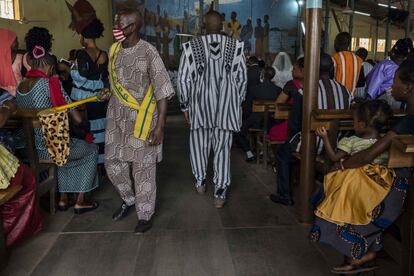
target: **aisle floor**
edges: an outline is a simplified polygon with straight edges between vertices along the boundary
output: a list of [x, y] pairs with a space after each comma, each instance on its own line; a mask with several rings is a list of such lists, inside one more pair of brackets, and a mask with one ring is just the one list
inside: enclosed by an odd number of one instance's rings
[[[111, 184], [103, 182], [101, 187], [93, 196], [102, 204], [96, 211], [75, 217], [72, 210], [52, 216], [46, 215], [44, 231], [13, 251], [8, 266], [2, 274], [11, 276], [26, 275], [148, 275], [279, 275], [330, 275], [330, 267], [341, 262], [342, 257], [332, 249], [310, 243], [306, 238], [310, 225], [299, 224], [295, 215], [295, 209], [273, 204], [267, 197], [275, 188], [275, 175], [270, 169], [266, 170], [256, 164], [247, 164], [238, 148], [233, 148], [232, 161], [232, 180], [231, 197], [223, 210], [216, 210], [213, 205], [211, 173], [208, 179], [208, 193], [203, 196], [197, 195], [193, 187], [193, 179], [189, 162], [187, 142], [188, 131], [179, 117], [169, 118], [165, 141], [164, 161], [159, 165], [157, 210], [152, 231], [142, 235], [135, 235], [133, 231], [137, 221], [135, 213], [131, 211], [127, 218], [119, 222], [113, 222], [111, 218], [113, 212], [122, 202]], [[382, 268], [377, 275], [387, 275], [390, 270], [394, 275], [398, 267], [391, 261], [381, 259]]]

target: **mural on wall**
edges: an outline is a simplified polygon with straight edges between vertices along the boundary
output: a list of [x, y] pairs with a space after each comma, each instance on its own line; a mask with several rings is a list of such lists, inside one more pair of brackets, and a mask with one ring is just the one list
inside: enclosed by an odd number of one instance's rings
[[[262, 58], [267, 58], [269, 54], [283, 51], [293, 54], [295, 50], [295, 44], [297, 36], [298, 16], [297, 2], [293, 0], [219, 0], [219, 10], [225, 18], [223, 31], [233, 37], [244, 41], [246, 46], [246, 53], [255, 54]], [[198, 0], [127, 0], [136, 4], [145, 18], [145, 25], [142, 29], [142, 36], [156, 47], [162, 56], [166, 66], [177, 66], [181, 53], [181, 44], [187, 41], [193, 36], [201, 34], [200, 9], [204, 13], [208, 11], [212, 2], [207, 0], [202, 1]], [[117, 2], [124, 2], [124, 0], [113, 0], [115, 8]]]

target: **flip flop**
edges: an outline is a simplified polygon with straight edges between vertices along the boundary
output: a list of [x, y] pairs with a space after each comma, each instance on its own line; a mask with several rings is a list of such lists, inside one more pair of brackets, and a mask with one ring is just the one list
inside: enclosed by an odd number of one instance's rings
[[364, 264], [359, 266], [349, 264], [347, 265], [351, 267], [351, 269], [347, 270], [333, 269], [330, 271], [334, 274], [340, 274], [344, 275], [355, 274], [373, 271], [379, 268], [378, 267], [377, 265]]
[[94, 210], [98, 208], [99, 207], [99, 203], [97, 202], [93, 202], [91, 207], [74, 208], [74, 213], [78, 215], [86, 213]]

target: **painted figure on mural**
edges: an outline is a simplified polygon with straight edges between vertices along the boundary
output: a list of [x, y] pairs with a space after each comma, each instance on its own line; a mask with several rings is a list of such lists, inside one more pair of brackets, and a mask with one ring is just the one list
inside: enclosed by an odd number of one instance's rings
[[182, 51], [182, 46], [181, 46], [183, 42], [183, 38], [186, 38], [181, 36], [177, 34], [180, 34], [181, 32], [180, 25], [177, 24], [176, 27], [176, 36], [175, 34], [173, 45], [174, 43], [174, 65], [179, 65], [181, 55]]
[[155, 16], [154, 27], [156, 38], [156, 49], [157, 49], [160, 54], [161, 52], [161, 35], [162, 31], [161, 22], [162, 21], [160, 5], [157, 5], [157, 12]]
[[229, 26], [229, 22], [226, 21], [226, 15], [225, 13], [221, 13], [222, 20], [223, 26], [222, 33], [226, 35], [229, 35], [230, 33]]
[[164, 63], [167, 69], [169, 66], [169, 44], [170, 38], [169, 40], [170, 27], [167, 25], [166, 24], [163, 28], [162, 39], [162, 55]]
[[[188, 15], [188, 11], [185, 10], [184, 12], [184, 16], [182, 24], [182, 32], [185, 34], [190, 34], [190, 30], [189, 27], [190, 23], [190, 19]], [[183, 44], [184, 43], [189, 41], [189, 37], [183, 37], [182, 40]]]
[[264, 46], [263, 48], [264, 40], [264, 29], [262, 26], [262, 22], [260, 18], [258, 18], [257, 21], [257, 25], [255, 29], [256, 46], [255, 49], [256, 55], [258, 58], [262, 58], [264, 57], [263, 54]]
[[228, 22], [229, 36], [237, 40], [241, 39], [240, 38], [241, 25], [240, 23], [237, 19], [237, 13], [233, 11], [231, 14], [231, 19], [229, 23]]
[[253, 28], [251, 19], [248, 19], [245, 25], [242, 27], [240, 37], [241, 41], [244, 42], [245, 49], [245, 53], [249, 54], [249, 56], [252, 49], [251, 39], [253, 35]]
[[265, 15], [264, 18], [264, 30], [263, 47], [263, 51], [265, 62], [268, 58], [269, 52], [269, 33], [270, 29], [269, 18], [270, 20], [269, 15]]

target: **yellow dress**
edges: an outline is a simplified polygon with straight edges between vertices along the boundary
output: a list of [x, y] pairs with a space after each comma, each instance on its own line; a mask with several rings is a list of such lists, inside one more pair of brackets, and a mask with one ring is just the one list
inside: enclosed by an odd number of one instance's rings
[[[372, 220], [372, 211], [383, 201], [390, 191], [394, 181], [395, 175], [394, 171], [389, 169], [383, 165], [387, 155], [382, 155], [373, 162], [379, 162], [359, 168], [333, 172], [325, 176], [324, 185], [325, 198], [315, 211], [315, 215], [327, 221], [340, 225], [348, 224], [357, 225], [368, 225]], [[376, 139], [364, 139], [354, 136], [349, 138], [345, 138], [340, 141], [337, 148], [351, 155], [369, 147], [376, 142]]]
[[18, 159], [12, 154], [2, 145], [0, 143], [0, 189], [6, 189], [10, 184], [10, 180], [14, 177], [17, 172], [20, 165]]

